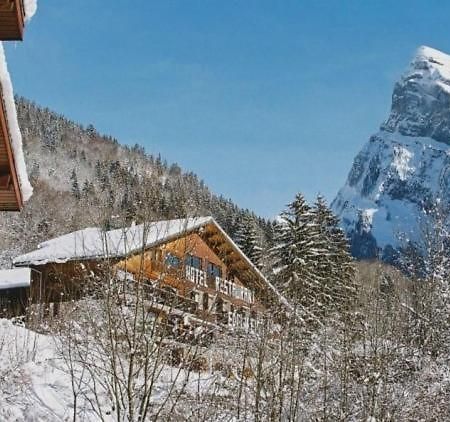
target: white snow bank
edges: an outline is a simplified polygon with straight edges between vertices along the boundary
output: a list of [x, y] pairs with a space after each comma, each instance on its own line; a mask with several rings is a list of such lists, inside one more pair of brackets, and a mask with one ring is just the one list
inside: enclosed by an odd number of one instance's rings
[[25, 20], [28, 21], [33, 17], [37, 10], [37, 0], [23, 0], [24, 2], [25, 16]]
[[0, 83], [2, 90], [3, 98], [6, 109], [6, 113], [14, 158], [21, 191], [23, 199], [23, 201], [27, 201], [31, 196], [33, 192], [33, 189], [29, 181], [24, 157], [21, 132], [19, 127], [14, 99], [13, 89], [9, 73], [7, 68], [7, 64], [2, 43], [0, 41]]
[[29, 287], [30, 285], [31, 272], [30, 268], [15, 268], [17, 269], [0, 270], [0, 290], [7, 289], [23, 287]]

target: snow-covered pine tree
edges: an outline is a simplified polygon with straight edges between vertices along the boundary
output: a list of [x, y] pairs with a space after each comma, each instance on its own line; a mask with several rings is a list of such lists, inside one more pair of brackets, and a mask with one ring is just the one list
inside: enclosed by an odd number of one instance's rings
[[339, 226], [339, 221], [327, 205], [325, 199], [319, 195], [314, 204], [312, 212], [320, 233], [318, 248], [323, 251], [318, 260], [316, 267], [316, 275], [322, 282], [321, 297], [324, 312], [333, 310], [348, 302], [354, 295], [354, 270], [353, 261], [349, 252], [347, 240], [343, 231]]
[[239, 219], [237, 223], [237, 227], [234, 238], [235, 242], [248, 258], [256, 265], [258, 269], [261, 269], [263, 265], [263, 258], [262, 235], [256, 226], [254, 219], [247, 215], [245, 215]]
[[319, 295], [321, 283], [320, 276], [317, 272], [318, 261], [322, 252], [319, 246], [320, 234], [311, 208], [301, 194], [297, 194], [293, 202], [289, 204], [286, 210], [281, 213], [280, 220], [275, 227], [274, 246], [271, 250], [275, 283], [300, 311], [304, 320], [312, 322], [318, 318], [320, 300]]

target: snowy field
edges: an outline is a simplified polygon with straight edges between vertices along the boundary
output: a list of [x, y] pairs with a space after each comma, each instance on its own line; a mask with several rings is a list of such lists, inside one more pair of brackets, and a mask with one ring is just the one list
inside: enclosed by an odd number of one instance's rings
[[[0, 319], [0, 422], [39, 421], [74, 421], [74, 397], [69, 367], [61, 352], [60, 342], [53, 336], [38, 334], [6, 319]], [[217, 382], [220, 377], [210, 372], [192, 372], [188, 375], [178, 368], [165, 366], [160, 373], [154, 391], [153, 399], [159, 406], [166, 398], [169, 391], [175, 396], [178, 389], [182, 390], [184, 397], [195, 396], [196, 392], [214, 390], [217, 395]], [[93, 399], [89, 392], [85, 398], [81, 393], [77, 400], [76, 421], [110, 421], [117, 420], [117, 416], [109, 404], [110, 402], [105, 396], [103, 401], [101, 418], [89, 401]], [[186, 418], [175, 420], [188, 420], [190, 414], [186, 413]], [[78, 385], [78, 390], [84, 388]]]
[[[73, 419], [73, 410], [71, 386], [71, 378], [57, 350], [56, 343], [51, 336], [37, 334], [19, 325], [15, 325], [10, 320], [0, 319], [0, 421], [64, 421]], [[85, 420], [98, 420], [93, 413], [86, 412], [84, 416]]]
[[20, 326], [13, 324], [10, 320], [1, 319], [0, 324], [0, 420], [5, 421], [67, 420], [70, 414], [70, 392], [68, 388], [70, 381], [68, 376], [62, 369], [56, 354], [54, 344], [51, 337], [36, 334]]

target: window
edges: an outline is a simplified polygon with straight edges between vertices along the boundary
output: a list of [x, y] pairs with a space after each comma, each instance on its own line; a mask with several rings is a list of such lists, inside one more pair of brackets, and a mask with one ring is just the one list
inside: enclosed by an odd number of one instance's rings
[[219, 277], [223, 276], [222, 275], [222, 271], [221, 267], [210, 262], [208, 262], [207, 271], [208, 276], [212, 278]]
[[179, 257], [173, 254], [169, 253], [166, 256], [165, 260], [166, 264], [169, 268], [178, 268], [180, 267], [180, 263], [181, 261]]
[[196, 268], [200, 270], [202, 269], [202, 258], [192, 255], [187, 255], [186, 258], [186, 265]]

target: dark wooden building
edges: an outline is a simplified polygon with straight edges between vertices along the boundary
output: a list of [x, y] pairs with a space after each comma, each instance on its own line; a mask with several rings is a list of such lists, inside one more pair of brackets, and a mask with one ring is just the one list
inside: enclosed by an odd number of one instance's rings
[[7, 317], [24, 315], [30, 302], [30, 295], [31, 273], [30, 268], [15, 268], [17, 269], [0, 270], [0, 317]]

